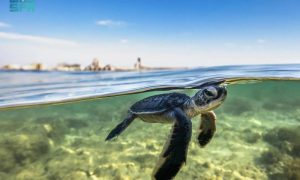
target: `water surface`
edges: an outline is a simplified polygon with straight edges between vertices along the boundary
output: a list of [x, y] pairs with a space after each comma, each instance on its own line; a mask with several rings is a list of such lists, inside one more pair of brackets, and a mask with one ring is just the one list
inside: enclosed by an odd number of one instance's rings
[[[199, 123], [199, 117], [193, 118], [193, 136], [189, 147], [187, 163], [174, 179], [300, 179], [300, 96], [299, 65], [285, 65], [283, 66], [251, 66], [215, 67], [182, 71], [170, 71], [139, 73], [131, 72], [127, 73], [69, 73], [47, 72], [38, 73], [32, 72], [25, 76], [27, 72], [2, 72], [1, 78], [1, 102], [3, 108], [0, 112], [0, 179], [79, 179], [151, 179], [151, 174], [166, 140], [170, 132], [171, 124], [156, 124], [146, 123], [136, 119], [125, 132], [114, 141], [110, 142], [104, 141], [109, 131], [125, 117], [129, 107], [135, 102], [151, 95], [175, 91], [193, 95], [198, 89], [188, 89], [212, 81], [226, 81], [228, 92], [228, 96], [224, 104], [215, 111], [217, 115], [217, 131], [212, 141], [204, 148], [200, 148], [196, 140]], [[77, 96], [80, 91], [87, 98], [85, 101], [62, 104], [43, 105], [54, 99], [60, 102], [67, 98], [59, 96], [59, 92], [65, 95], [68, 90], [72, 98], [80, 98], [84, 96]], [[3, 107], [24, 105], [28, 103], [37, 105], [25, 108], [6, 109]], [[158, 88], [153, 91], [143, 92], [152, 88]], [[181, 89], [161, 90], [173, 87]], [[12, 79], [5, 84], [5, 79]], [[110, 96], [116, 93], [120, 96]], [[103, 97], [98, 100], [93, 97]]]
[[227, 83], [233, 83], [236, 81], [244, 80], [275, 79], [296, 80], [300, 80], [300, 64], [284, 64], [282, 65], [270, 65], [228, 66], [208, 67], [180, 70], [151, 71], [141, 72], [54, 72], [14, 71], [0, 71], [0, 108], [23, 106], [29, 105], [54, 103], [112, 96], [141, 92], [152, 90], [181, 88], [185, 89], [198, 87], [209, 81], [221, 81], [226, 80]]

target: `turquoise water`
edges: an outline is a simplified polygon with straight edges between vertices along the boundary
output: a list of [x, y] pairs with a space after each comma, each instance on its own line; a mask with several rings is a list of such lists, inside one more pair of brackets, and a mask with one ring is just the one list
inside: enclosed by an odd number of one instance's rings
[[[192, 95], [198, 90], [191, 88], [203, 85], [208, 81], [223, 81], [227, 84], [228, 96], [226, 100], [215, 112], [217, 116], [217, 131], [212, 141], [204, 148], [200, 148], [196, 139], [199, 126], [199, 117], [193, 118], [193, 134], [189, 148], [187, 162], [174, 179], [300, 179], [300, 96], [299, 65], [279, 65], [275, 66], [237, 66], [204, 68], [188, 70], [155, 72], [99, 73], [17, 72], [0, 72], [1, 89], [0, 100], [2, 109], [0, 113], [0, 179], [137, 179], [151, 179], [151, 175], [166, 140], [170, 132], [171, 124], [151, 124], [136, 119], [124, 133], [112, 142], [104, 142], [105, 138], [111, 129], [115, 127], [126, 115], [128, 108], [135, 102], [151, 95], [175, 91]], [[6, 109], [8, 107], [19, 106], [34, 105], [32, 106]], [[69, 103], [60, 104], [61, 100]], [[143, 92], [150, 89], [155, 90]]]

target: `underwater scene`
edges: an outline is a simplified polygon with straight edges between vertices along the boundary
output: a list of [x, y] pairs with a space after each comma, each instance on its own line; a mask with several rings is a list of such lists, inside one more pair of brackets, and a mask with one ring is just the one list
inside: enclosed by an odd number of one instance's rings
[[[192, 118], [192, 127], [191, 140], [188, 146], [186, 161], [173, 179], [249, 179], [300, 180], [300, 65], [258, 65], [254, 66], [226, 66], [164, 71], [134, 72], [36, 72], [0, 71], [0, 179], [7, 180], [63, 180], [106, 179], [111, 180], [152, 179], [157, 169], [162, 170], [162, 163], [170, 162], [160, 157], [167, 152], [166, 147], [174, 142], [178, 142], [172, 151], [169, 160], [177, 160], [183, 157], [179, 152], [185, 153], [186, 145], [179, 143], [187, 133], [176, 129], [172, 135], [173, 123], [151, 123], [142, 121], [145, 117], [137, 116], [131, 123], [120, 135], [110, 141], [105, 141], [112, 130], [128, 116], [128, 112], [144, 112], [157, 111], [181, 102], [194, 102], [186, 104], [205, 107], [209, 101], [193, 99], [197, 94], [211, 97], [214, 93], [213, 86], [226, 87], [226, 91], [221, 91], [227, 98], [211, 110], [216, 114], [216, 118], [212, 115], [208, 124], [200, 124], [202, 116], [207, 119], [207, 113]], [[150, 110], [148, 105], [140, 104], [131, 108], [134, 103], [150, 96], [172, 92], [181, 93], [186, 95], [175, 96], [176, 103], [167, 98], [163, 101], [168, 103], [163, 105], [158, 102], [162, 99], [153, 99]], [[199, 130], [208, 127], [213, 128], [214, 117], [216, 121], [216, 131], [210, 142], [202, 147], [209, 136], [199, 139]], [[184, 111], [188, 116], [194, 112], [188, 108]], [[154, 122], [162, 116], [153, 116]], [[171, 111], [178, 115], [178, 109]]]
[[[137, 101], [154, 94], [167, 93], [172, 91], [152, 91], [149, 92], [117, 96], [71, 103], [2, 110], [0, 114], [0, 179], [47, 179], [51, 180], [62, 179], [70, 180], [99, 179], [151, 179], [152, 172], [158, 160], [164, 144], [169, 135], [172, 124], [147, 123], [137, 119], [117, 138], [106, 143], [105, 139], [108, 134], [126, 115], [129, 107]], [[193, 118], [192, 122], [193, 126], [192, 139], [190, 143], [186, 162], [175, 178], [176, 179], [291, 179], [296, 180], [300, 178], [300, 81], [258, 81], [246, 83], [231, 84], [227, 86], [227, 98], [223, 104], [215, 110], [217, 118], [217, 130], [211, 142], [203, 148], [199, 147], [196, 137], [199, 130], [200, 116]], [[193, 96], [198, 90], [172, 90]]]

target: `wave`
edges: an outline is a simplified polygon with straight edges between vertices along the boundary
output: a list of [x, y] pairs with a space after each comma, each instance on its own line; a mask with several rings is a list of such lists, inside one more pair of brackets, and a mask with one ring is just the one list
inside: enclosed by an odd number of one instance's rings
[[19, 107], [23, 107], [46, 104], [55, 104], [99, 98], [144, 92], [149, 91], [180, 89], [196, 89], [209, 84], [222, 83], [226, 84], [243, 83], [249, 83], [254, 81], [277, 80], [300, 80], [300, 64], [282, 64], [278, 65], [246, 65], [226, 66], [204, 67], [182, 70], [168, 70], [137, 72], [48, 72], [4, 71], [0, 71], [0, 109], [5, 109]]

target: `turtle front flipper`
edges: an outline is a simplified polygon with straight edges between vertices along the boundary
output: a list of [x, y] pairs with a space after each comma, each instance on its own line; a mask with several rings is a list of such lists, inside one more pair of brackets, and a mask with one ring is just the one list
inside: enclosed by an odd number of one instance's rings
[[116, 137], [122, 133], [131, 123], [136, 117], [136, 115], [132, 113], [129, 112], [126, 118], [112, 130], [106, 138], [105, 141], [111, 140], [112, 139]]
[[181, 167], [186, 161], [187, 151], [189, 143], [191, 138], [192, 126], [191, 120], [187, 118], [181, 109], [176, 108], [173, 114], [175, 121], [172, 129], [171, 134], [168, 139], [164, 146], [164, 150], [161, 154], [159, 160], [153, 173], [153, 178], [157, 180], [168, 180], [174, 178], [179, 171]]
[[201, 118], [200, 129], [199, 127], [200, 131], [198, 137], [198, 141], [200, 146], [203, 147], [207, 144], [209, 143], [213, 136], [216, 130], [216, 116], [214, 112], [212, 111], [209, 112], [201, 114]]

